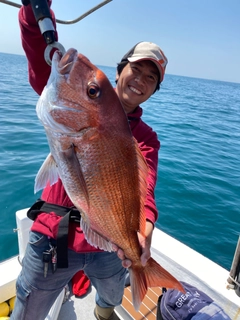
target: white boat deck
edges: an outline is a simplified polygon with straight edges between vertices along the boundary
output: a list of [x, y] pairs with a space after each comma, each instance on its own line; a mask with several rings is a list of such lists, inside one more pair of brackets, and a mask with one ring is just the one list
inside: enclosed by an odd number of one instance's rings
[[60, 320], [67, 320], [65, 319], [74, 320], [96, 320], [95, 315], [94, 317], [93, 311], [95, 304], [95, 291], [94, 287], [91, 287], [86, 295], [82, 297], [75, 297], [75, 296], [71, 294], [68, 300], [62, 305], [59, 315], [57, 319]]
[[[178, 241], [158, 229], [155, 228], [152, 241], [152, 257], [174, 276], [179, 280], [191, 283], [206, 293], [221, 306], [231, 319], [236, 320], [240, 320], [240, 299], [233, 290], [227, 290], [227, 281], [229, 272], [205, 257]], [[17, 276], [21, 269], [18, 259], [23, 257], [28, 236], [28, 230], [32, 223], [26, 216], [26, 210], [17, 211], [17, 223], [19, 244], [19, 256], [0, 263], [0, 302], [6, 301], [15, 295], [15, 284]], [[95, 290], [92, 286], [84, 297], [75, 297], [71, 293], [66, 302], [62, 304], [64, 293], [63, 291], [52, 308], [46, 320], [94, 320], [93, 310], [95, 306]], [[118, 314], [120, 319], [129, 320], [133, 319], [138, 320], [151, 320], [156, 318], [156, 303], [161, 290], [160, 288], [154, 288], [150, 289], [149, 294], [150, 300], [145, 299], [138, 314], [133, 309], [130, 296], [130, 288], [126, 288], [123, 301], [123, 305], [116, 308]]]
[[[227, 281], [229, 272], [215, 263], [195, 251], [178, 241], [159, 230], [155, 229], [152, 244], [152, 257], [160, 263], [165, 268], [179, 280], [191, 283], [206, 293], [221, 306], [230, 317], [230, 318], [235, 320], [240, 319], [240, 297], [237, 296], [233, 290], [227, 289]], [[73, 296], [63, 305], [59, 315], [58, 320], [64, 320], [68, 314], [70, 319], [73, 320], [77, 319], [86, 320], [96, 319], [93, 315], [93, 310], [95, 302], [94, 298], [95, 292], [93, 287], [88, 294], [82, 298], [77, 298]], [[156, 309], [152, 308], [147, 313], [141, 312], [141, 307], [139, 313], [131, 312], [132, 316], [129, 315], [122, 307], [118, 307], [117, 311], [121, 319], [127, 320], [134, 319], [155, 319]], [[161, 252], [155, 248], [161, 247]], [[153, 302], [156, 302], [158, 297], [156, 296]], [[132, 309], [127, 306], [128, 310]]]

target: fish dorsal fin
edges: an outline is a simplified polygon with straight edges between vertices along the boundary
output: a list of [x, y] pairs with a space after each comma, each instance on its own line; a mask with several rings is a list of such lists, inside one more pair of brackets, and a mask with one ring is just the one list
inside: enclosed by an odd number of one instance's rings
[[145, 206], [145, 201], [147, 193], [147, 178], [149, 169], [146, 161], [142, 154], [137, 142], [137, 141], [134, 137], [135, 142], [135, 146], [137, 154], [138, 169], [139, 175], [139, 179], [140, 199], [140, 205], [139, 232], [144, 236], [145, 236], [146, 218], [144, 204]]
[[85, 238], [89, 244], [95, 247], [105, 251], [109, 251], [109, 252], [113, 251], [112, 243], [106, 239], [104, 238], [96, 232], [91, 229], [84, 219], [85, 218], [82, 218], [80, 224], [80, 226], [84, 233], [85, 237]]
[[50, 153], [45, 160], [39, 170], [35, 179], [34, 193], [38, 192], [40, 190], [44, 189], [48, 182], [52, 185], [56, 183], [58, 181], [58, 177], [59, 177], [56, 163], [54, 159]]

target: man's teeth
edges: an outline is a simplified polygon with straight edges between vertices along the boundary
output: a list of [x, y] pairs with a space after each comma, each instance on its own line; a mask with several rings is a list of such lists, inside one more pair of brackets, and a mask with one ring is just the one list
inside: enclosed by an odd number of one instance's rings
[[140, 95], [141, 93], [141, 91], [140, 91], [135, 88], [131, 86], [130, 87], [129, 86], [130, 90]]

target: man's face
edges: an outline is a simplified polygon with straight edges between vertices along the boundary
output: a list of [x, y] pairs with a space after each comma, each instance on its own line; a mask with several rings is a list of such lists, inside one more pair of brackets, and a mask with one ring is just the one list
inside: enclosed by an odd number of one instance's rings
[[130, 62], [125, 66], [120, 75], [121, 76], [117, 75], [117, 81], [116, 92], [123, 106], [126, 113], [132, 113], [137, 106], [145, 101], [152, 95], [156, 88], [158, 81], [159, 77], [159, 73], [157, 68], [155, 64], [148, 60], [143, 60], [136, 62]]

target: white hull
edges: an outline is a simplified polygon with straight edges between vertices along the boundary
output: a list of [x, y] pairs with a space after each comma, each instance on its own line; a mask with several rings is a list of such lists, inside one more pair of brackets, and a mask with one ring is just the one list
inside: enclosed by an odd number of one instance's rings
[[[156, 228], [154, 231], [152, 243], [152, 257], [156, 260], [179, 280], [191, 283], [211, 296], [224, 310], [229, 315], [231, 319], [240, 319], [240, 299], [233, 290], [227, 289], [227, 280], [230, 272], [215, 263], [160, 230]], [[21, 269], [20, 261], [22, 260], [28, 239], [28, 232], [33, 222], [26, 217], [26, 209], [16, 212], [19, 247], [19, 256], [10, 259], [0, 263], [0, 303], [9, 299], [15, 295], [15, 289], [16, 279]], [[62, 291], [48, 315], [47, 320], [52, 320], [75, 319], [88, 320], [95, 319], [93, 314], [95, 289], [92, 287], [90, 293], [83, 298], [76, 298], [72, 295], [66, 303], [62, 304], [66, 291]], [[122, 319], [132, 319], [121, 306], [116, 309]]]

